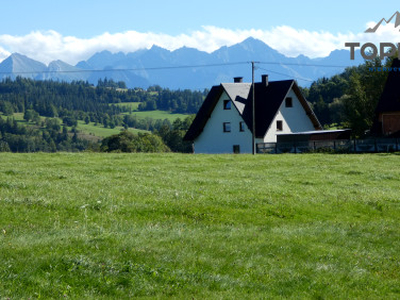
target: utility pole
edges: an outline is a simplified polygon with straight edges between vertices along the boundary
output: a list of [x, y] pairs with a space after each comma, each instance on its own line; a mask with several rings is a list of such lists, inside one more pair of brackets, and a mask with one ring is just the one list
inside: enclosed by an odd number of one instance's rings
[[252, 66], [252, 152], [254, 156], [256, 153], [256, 144], [255, 140], [256, 136], [256, 131], [255, 112], [255, 85], [254, 78], [255, 66], [255, 62], [253, 61], [251, 62]]

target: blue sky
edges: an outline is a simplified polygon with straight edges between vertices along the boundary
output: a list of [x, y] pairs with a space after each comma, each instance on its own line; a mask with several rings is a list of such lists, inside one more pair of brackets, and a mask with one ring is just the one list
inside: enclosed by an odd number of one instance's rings
[[264, 41], [274, 48], [289, 56], [304, 54], [311, 57], [325, 56], [350, 38], [357, 38], [366, 28], [368, 22], [377, 22], [383, 17], [388, 18], [400, 8], [400, 1], [388, 0], [383, 2], [351, 0], [343, 1], [321, 1], [309, 0], [295, 1], [243, 0], [220, 1], [214, 0], [193, 1], [169, 0], [107, 0], [15, 0], [0, 2], [0, 61], [12, 52], [18, 52], [45, 62], [59, 58], [72, 64], [102, 50], [130, 52], [142, 48], [149, 48], [153, 43], [171, 50], [185, 45], [210, 52], [224, 45], [231, 45], [251, 35]]
[[338, 1], [321, 1], [311, 0], [293, 1], [245, 0], [241, 1], [233, 0], [229, 1], [205, 0], [201, 1], [163, 0], [53, 0], [14, 0], [1, 2], [0, 34], [23, 35], [35, 30], [54, 30], [64, 35], [71, 35], [83, 38], [87, 38], [107, 32], [114, 33], [132, 30], [143, 32], [149, 31], [174, 35], [198, 29], [205, 25], [234, 29], [269, 29], [274, 26], [285, 25], [300, 29], [315, 31], [325, 30], [334, 33], [351, 31], [353, 32], [362, 31], [368, 21], [377, 21], [383, 17], [392, 15], [396, 10], [400, 10], [400, 2], [391, 0], [380, 1], [360, 1], [356, 0]]

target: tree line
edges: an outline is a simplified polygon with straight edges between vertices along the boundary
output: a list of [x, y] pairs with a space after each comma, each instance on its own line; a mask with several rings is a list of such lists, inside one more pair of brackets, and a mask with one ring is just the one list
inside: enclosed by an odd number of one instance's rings
[[210, 91], [206, 89], [202, 92], [198, 91], [192, 91], [187, 89], [181, 90], [172, 91], [168, 89], [163, 89], [159, 86], [153, 86], [148, 89], [146, 96], [142, 98], [141, 103], [137, 108], [142, 111], [157, 110], [170, 111], [173, 113], [192, 114], [196, 114], [202, 104], [204, 99]]
[[351, 128], [355, 137], [362, 137], [367, 135], [372, 126], [375, 116], [375, 110], [385, 85], [388, 73], [375, 71], [379, 68], [391, 66], [393, 61], [392, 57], [383, 62], [379, 58], [354, 67], [348, 68], [340, 74], [327, 78], [322, 78], [312, 83], [310, 87], [302, 90], [307, 99], [312, 105], [314, 111], [321, 123], [326, 128], [334, 127], [341, 128]]

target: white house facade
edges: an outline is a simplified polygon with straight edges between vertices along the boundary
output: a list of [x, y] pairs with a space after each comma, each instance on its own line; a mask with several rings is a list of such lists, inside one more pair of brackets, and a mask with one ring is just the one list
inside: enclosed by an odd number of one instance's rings
[[[253, 146], [252, 141], [252, 126], [253, 122], [252, 103], [253, 89], [252, 84], [235, 79], [235, 83], [223, 83], [218, 86], [214, 86], [210, 91], [186, 135], [185, 139], [193, 142], [195, 153], [252, 153]], [[315, 115], [300, 91], [295, 81], [291, 80], [283, 81], [268, 82], [268, 77], [264, 75], [261, 82], [255, 84], [255, 137], [256, 143], [272, 143], [277, 141], [277, 134], [319, 130], [321, 127]]]
[[204, 126], [202, 134], [198, 136], [194, 142], [194, 149], [195, 153], [252, 153], [252, 134], [235, 106], [226, 92], [223, 92], [213, 111], [208, 121]]
[[277, 134], [293, 133], [311, 131], [315, 130], [315, 126], [307, 114], [307, 113], [293, 89], [291, 89], [280, 106], [274, 118], [271, 123], [269, 128], [266, 134], [261, 142], [268, 143], [273, 143], [277, 142]]

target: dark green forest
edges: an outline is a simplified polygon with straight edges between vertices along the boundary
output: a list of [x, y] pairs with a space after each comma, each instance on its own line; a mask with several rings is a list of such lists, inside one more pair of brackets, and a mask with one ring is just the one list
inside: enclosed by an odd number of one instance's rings
[[[153, 152], [162, 151], [191, 152], [191, 145], [182, 139], [209, 90], [202, 91], [180, 90], [173, 91], [156, 86], [146, 89], [127, 89], [124, 82], [116, 82], [111, 79], [99, 80], [97, 87], [83, 81], [76, 81], [71, 83], [50, 81], [39, 81], [18, 77], [14, 80], [4, 79], [0, 83], [0, 151], [25, 152], [43, 151], [47, 152], [62, 151], [89, 151]], [[352, 128], [354, 137], [365, 137], [372, 125], [375, 115], [375, 108], [382, 92], [387, 76], [387, 72], [372, 72], [371, 68], [377, 68], [391, 65], [392, 61], [389, 59], [383, 63], [378, 60], [368, 61], [357, 67], [347, 68], [343, 73], [327, 78], [322, 78], [312, 83], [310, 87], [302, 89], [324, 128]], [[126, 129], [133, 128], [150, 131], [151, 134], [136, 134], [125, 132], [106, 138], [101, 142], [83, 138], [79, 134], [77, 127], [78, 120], [108, 128], [122, 126]], [[179, 119], [172, 123], [168, 120], [140, 119], [133, 115], [131, 107], [118, 104], [137, 102], [137, 110], [142, 111], [160, 110], [189, 115], [185, 120]], [[30, 126], [18, 123], [13, 117], [14, 113], [23, 113], [23, 118]]]

